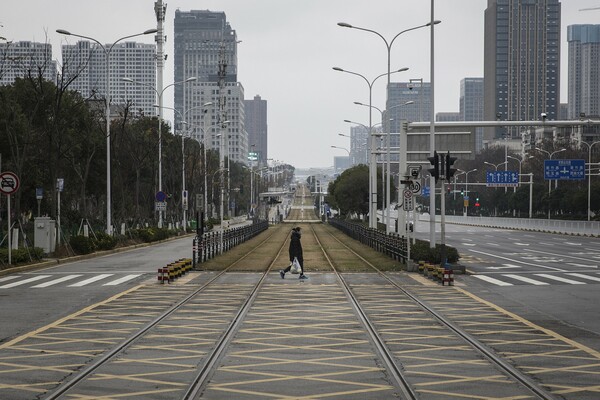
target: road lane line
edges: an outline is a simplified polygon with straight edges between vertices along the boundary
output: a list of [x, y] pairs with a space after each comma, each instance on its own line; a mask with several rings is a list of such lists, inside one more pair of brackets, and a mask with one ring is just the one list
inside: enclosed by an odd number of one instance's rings
[[542, 251], [531, 249], [529, 249], [530, 252], [541, 253], [545, 255], [548, 255], [560, 257], [575, 259], [586, 261], [590, 261], [590, 259], [588, 258], [580, 257], [572, 256], [574, 255], [552, 253], [547, 251]]
[[504, 274], [503, 276], [511, 278], [517, 280], [527, 283], [535, 285], [549, 285], [548, 283], [539, 281], [526, 277], [518, 275], [512, 274]]
[[135, 278], [141, 275], [142, 274], [133, 274], [131, 275], [127, 275], [123, 277], [107, 283], [102, 286], [112, 286], [120, 284]]
[[474, 277], [492, 284], [499, 286], [513, 286], [513, 284], [496, 279], [488, 276], [482, 275], [474, 275]]
[[114, 274], [101, 274], [96, 276], [95, 276], [71, 285], [68, 286], [70, 287], [81, 287], [105, 278], [112, 276]]
[[566, 270], [553, 267], [550, 267], [541, 265], [518, 260], [509, 258], [494, 254], [475, 250], [471, 250], [469, 251], [485, 255], [496, 258], [507, 260], [509, 261], [532, 266], [541, 268], [548, 269], [560, 272], [567, 272]]
[[0, 282], [2, 282], [18, 278], [20, 277], [19, 275], [15, 275], [13, 276], [9, 276], [1, 278], [0, 277]]
[[576, 273], [569, 273], [568, 275], [577, 277], [594, 281], [600, 282], [600, 278], [598, 277], [590, 276], [582, 274]]
[[19, 286], [36, 281], [50, 277], [52, 275], [41, 275], [20, 281], [15, 282], [1, 286], [0, 285], [0, 289], [4, 289], [11, 288]]
[[576, 285], [583, 285], [586, 283], [582, 282], [568, 279], [556, 276], [547, 274], [535, 274], [535, 276], [538, 276], [557, 281]]
[[572, 265], [576, 267], [585, 268], [592, 268], [596, 269], [599, 267], [596, 265], [589, 265], [574, 263], [568, 263], [566, 264]]
[[31, 287], [34, 288], [43, 288], [47, 287], [76, 278], [82, 276], [80, 275], [68, 275], [63, 277], [46, 282]]

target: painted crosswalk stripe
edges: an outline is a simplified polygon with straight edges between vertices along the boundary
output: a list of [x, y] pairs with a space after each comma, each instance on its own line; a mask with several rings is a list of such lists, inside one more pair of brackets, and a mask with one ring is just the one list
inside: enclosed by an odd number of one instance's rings
[[113, 275], [114, 274], [101, 274], [84, 280], [74, 284], [69, 285], [69, 287], [81, 287], [100, 280], [104, 279]]
[[11, 288], [27, 284], [36, 281], [50, 277], [52, 275], [38, 275], [40, 276], [35, 276], [31, 278], [15, 282], [1, 286], [0, 285], [0, 289], [4, 289]]
[[500, 286], [513, 286], [513, 284], [496, 279], [488, 276], [482, 275], [475, 275], [476, 278], [480, 279], [493, 284]]
[[70, 280], [74, 279], [81, 276], [82, 275], [68, 275], [63, 277], [46, 282], [33, 286], [31, 287], [34, 288], [43, 288], [47, 287]]
[[548, 283], [536, 280], [523, 276], [512, 274], [504, 274], [503, 276], [517, 280], [527, 283], [535, 285], [549, 285]]
[[14, 279], [21, 277], [17, 275], [12, 275], [14, 276], [9, 276], [1, 278], [0, 277], [0, 282], [3, 282]]
[[130, 275], [127, 275], [123, 277], [107, 283], [102, 286], [111, 286], [120, 284], [132, 279], [133, 279], [141, 275], [142, 274], [134, 274]]
[[592, 276], [576, 273], [569, 273], [568, 275], [577, 277], [594, 281], [600, 282], [600, 278], [598, 277]]
[[565, 283], [574, 284], [574, 285], [581, 284], [586, 284], [583, 282], [577, 281], [552, 275], [546, 274], [534, 274], [537, 276], [543, 277], [549, 279]]

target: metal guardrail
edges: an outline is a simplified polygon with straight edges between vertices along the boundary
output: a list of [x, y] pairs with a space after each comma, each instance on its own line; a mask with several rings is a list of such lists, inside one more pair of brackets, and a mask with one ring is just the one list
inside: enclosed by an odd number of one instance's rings
[[[445, 218], [446, 223], [499, 228], [535, 231], [588, 236], [600, 236], [600, 222], [596, 221], [576, 221], [549, 219], [512, 218], [500, 217], [474, 217], [454, 216], [446, 215]], [[429, 221], [429, 217], [420, 216], [419, 221]], [[436, 221], [440, 221], [440, 216], [436, 215]]]
[[194, 237], [193, 250], [194, 267], [198, 263], [204, 262], [248, 240], [262, 232], [268, 229], [269, 225], [268, 221], [263, 220], [247, 225], [239, 227], [227, 229], [220, 231], [207, 232], [200, 236]]
[[405, 238], [396, 233], [386, 233], [373, 228], [369, 228], [357, 223], [334, 219], [329, 219], [329, 224], [340, 230], [352, 238], [372, 248], [377, 251], [385, 254], [396, 260], [406, 263], [407, 257], [407, 242]]

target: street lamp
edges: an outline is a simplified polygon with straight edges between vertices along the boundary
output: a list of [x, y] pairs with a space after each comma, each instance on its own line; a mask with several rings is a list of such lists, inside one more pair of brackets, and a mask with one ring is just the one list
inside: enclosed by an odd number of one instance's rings
[[507, 161], [501, 162], [503, 163], [495, 164], [487, 162], [484, 161], [484, 164], [489, 165], [495, 168], [496, 172], [497, 171], [499, 166], [506, 164], [507, 164]]
[[[391, 49], [394, 42], [398, 37], [404, 33], [418, 29], [439, 24], [442, 21], [434, 20], [425, 24], [406, 29], [398, 33], [389, 41], [380, 33], [371, 29], [353, 26], [353, 25], [343, 22], [337, 24], [342, 27], [350, 28], [372, 33], [382, 39], [386, 46], [387, 50], [387, 72], [386, 101], [386, 108], [389, 101], [389, 92], [391, 68]], [[407, 155], [407, 141], [406, 132], [400, 131], [400, 146], [401, 152], [399, 162], [399, 172], [405, 172], [407, 165], [406, 159]], [[406, 232], [406, 221], [404, 217], [404, 213], [401, 212], [398, 222], [398, 228], [403, 237]], [[390, 177], [390, 143], [389, 132], [388, 132], [387, 141], [387, 176]], [[386, 193], [385, 205], [386, 203], [389, 212], [390, 196], [389, 189]], [[388, 232], [387, 227], [385, 232]], [[390, 130], [388, 123], [388, 130]], [[384, 126], [384, 131], [386, 130]]]
[[[465, 196], [468, 196], [468, 174], [472, 172], [476, 172], [477, 170], [478, 169], [473, 169], [465, 172]], [[463, 206], [464, 210], [463, 212], [463, 216], [468, 216], [468, 210], [463, 201]]]
[[[182, 81], [175, 82], [166, 86], [160, 90], [158, 90], [151, 85], [144, 83], [136, 81], [130, 78], [122, 78], [122, 80], [131, 83], [151, 88], [156, 94], [158, 99], [159, 106], [158, 131], [158, 182], [159, 184], [158, 191], [162, 193], [162, 121], [163, 117], [162, 112], [163, 107], [162, 104], [162, 98], [164, 91], [168, 88], [179, 84], [183, 84], [197, 80], [197, 77], [190, 77]], [[162, 229], [163, 223], [163, 214], [162, 209], [159, 213], [159, 218], [158, 227]]]
[[138, 36], [150, 34], [158, 32], [158, 29], [150, 29], [143, 32], [122, 37], [111, 44], [108, 48], [94, 38], [69, 32], [69, 31], [62, 29], [57, 29], [56, 32], [63, 35], [79, 37], [85, 39], [95, 42], [105, 52], [105, 70], [106, 74], [105, 91], [105, 101], [106, 105], [105, 109], [106, 125], [106, 147], [107, 151], [106, 160], [107, 190], [107, 205], [106, 214], [107, 222], [106, 233], [112, 236], [111, 209], [111, 173], [110, 150], [111, 137], [110, 132], [110, 62], [110, 54], [115, 45], [119, 42], [126, 39]]
[[[369, 204], [369, 228], [377, 228], [377, 220], [376, 216], [377, 210], [377, 182], [376, 171], [377, 167], [376, 160], [376, 156], [374, 152], [375, 148], [375, 137], [372, 132], [372, 109], [369, 107], [369, 130], [368, 132], [370, 141], [369, 174], [370, 195]], [[344, 72], [361, 77], [367, 84], [369, 88], [369, 106], [373, 105], [372, 104], [372, 88], [377, 79], [384, 76], [388, 76], [388, 80], [390, 75], [389, 68], [387, 73], [381, 74], [377, 76], [370, 82], [364, 75], [337, 67], [333, 67], [334, 71]], [[408, 70], [408, 68], [402, 68], [393, 72], [393, 73], [402, 72]]]
[[[561, 152], [566, 151], [566, 147], [559, 150], [552, 152], [536, 147], [534, 149], [545, 153], [549, 155], [549, 159], [551, 160], [554, 154], [556, 154]], [[549, 178], [548, 195], [548, 219], [550, 219], [550, 203], [551, 185], [551, 181]]]
[[[390, 169], [391, 159], [390, 155], [391, 147], [390, 137], [391, 133], [389, 131], [387, 134], [387, 161], [386, 159], [387, 169], [386, 173], [387, 179], [387, 184], [385, 179], [383, 179], [383, 186], [385, 194], [386, 201], [384, 207], [386, 211], [384, 217], [386, 228], [386, 233], [389, 233], [390, 209], [390, 193], [391, 171]], [[415, 103], [411, 100], [388, 108], [387, 110], [382, 110], [375, 106], [364, 104], [360, 102], [354, 102], [354, 104], [373, 108], [379, 111], [381, 115], [381, 123], [384, 127], [384, 113], [389, 113], [390, 110]], [[390, 118], [386, 120], [386, 122], [394, 120]], [[398, 194], [398, 198], [400, 198], [400, 190], [399, 188]], [[402, 178], [399, 174], [399, 181]], [[400, 167], [399, 170], [400, 173]]]
[[588, 172], [588, 188], [587, 211], [587, 220], [590, 221], [591, 219], [591, 168], [592, 170], [591, 157], [592, 147], [596, 144], [600, 143], [600, 141], [597, 141], [590, 144], [584, 141], [580, 140], [578, 140], [579, 144], [584, 144], [588, 146]]

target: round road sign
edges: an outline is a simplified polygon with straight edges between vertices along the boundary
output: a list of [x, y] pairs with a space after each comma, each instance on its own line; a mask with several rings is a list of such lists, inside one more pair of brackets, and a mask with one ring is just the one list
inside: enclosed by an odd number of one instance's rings
[[0, 192], [6, 195], [11, 195], [19, 189], [20, 182], [18, 176], [12, 172], [7, 171], [0, 173]]
[[165, 201], [167, 197], [165, 193], [162, 191], [158, 191], [155, 196], [156, 201], [160, 202], [164, 202]]

